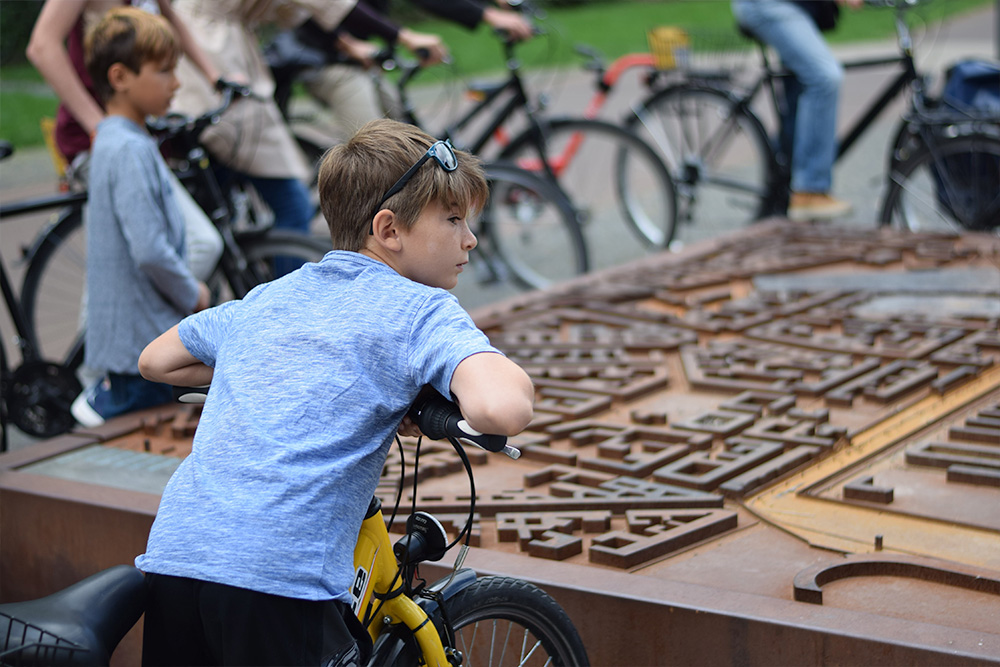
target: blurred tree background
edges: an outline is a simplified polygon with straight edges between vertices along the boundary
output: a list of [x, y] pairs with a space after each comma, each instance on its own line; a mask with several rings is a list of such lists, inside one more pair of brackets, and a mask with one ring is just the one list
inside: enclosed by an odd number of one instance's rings
[[43, 4], [43, 0], [1, 0], [0, 5], [0, 66], [6, 66], [26, 63], [25, 51], [32, 27]]

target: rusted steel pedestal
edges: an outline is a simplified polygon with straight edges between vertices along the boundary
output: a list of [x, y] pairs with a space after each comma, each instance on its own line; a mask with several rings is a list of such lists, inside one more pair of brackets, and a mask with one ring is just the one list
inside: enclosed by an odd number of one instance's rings
[[[474, 452], [479, 497], [469, 565], [483, 572], [512, 574], [538, 582], [566, 606], [580, 629], [595, 664], [1000, 664], [1000, 288], [1000, 238], [911, 235], [847, 228], [768, 223], [677, 255], [660, 255], [479, 311], [476, 320], [498, 346], [530, 372], [537, 388], [535, 420], [516, 441], [525, 454], [518, 462]], [[41, 594], [141, 551], [163, 481], [189, 446], [196, 417], [188, 408], [171, 408], [117, 421], [99, 432], [79, 433], [0, 458], [0, 594], [6, 600]], [[422, 443], [420, 505], [452, 529], [465, 521], [467, 483], [456, 456], [441, 443]], [[379, 493], [391, 504], [400, 476], [397, 454], [391, 456]]]

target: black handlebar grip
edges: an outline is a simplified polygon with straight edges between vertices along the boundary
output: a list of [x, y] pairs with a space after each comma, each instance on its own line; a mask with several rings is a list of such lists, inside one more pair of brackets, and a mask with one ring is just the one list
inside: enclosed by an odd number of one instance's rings
[[439, 440], [451, 436], [465, 443], [470, 443], [492, 452], [504, 452], [507, 441], [507, 436], [480, 433], [472, 428], [465, 420], [456, 404], [440, 395], [437, 391], [428, 391], [423, 392], [414, 403], [408, 414], [424, 435], [432, 440]]

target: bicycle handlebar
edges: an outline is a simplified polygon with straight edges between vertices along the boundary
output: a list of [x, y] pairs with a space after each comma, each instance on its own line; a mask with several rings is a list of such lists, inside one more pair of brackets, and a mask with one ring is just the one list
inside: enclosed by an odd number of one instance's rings
[[215, 84], [221, 95], [220, 104], [215, 108], [211, 109], [196, 117], [174, 112], [158, 118], [147, 121], [147, 127], [151, 133], [164, 135], [171, 137], [184, 133], [189, 133], [195, 137], [200, 136], [201, 132], [209, 126], [218, 122], [219, 118], [231, 105], [237, 96], [257, 100], [263, 99], [247, 86], [221, 79]]
[[480, 433], [472, 428], [465, 420], [456, 404], [445, 398], [435, 391], [426, 391], [415, 401], [408, 414], [424, 435], [432, 440], [439, 440], [448, 437], [453, 438], [465, 444], [470, 444], [492, 452], [501, 452], [513, 459], [520, 458], [520, 451], [507, 444], [507, 436]]
[[[453, 438], [467, 445], [471, 444], [491, 452], [501, 452], [513, 459], [520, 458], [520, 450], [508, 445], [506, 436], [481, 433], [472, 428], [465, 420], [456, 404], [442, 396], [437, 391], [427, 390], [421, 394], [411, 407], [408, 414], [424, 435], [433, 440]], [[174, 387], [174, 400], [183, 403], [204, 403], [209, 387]]]

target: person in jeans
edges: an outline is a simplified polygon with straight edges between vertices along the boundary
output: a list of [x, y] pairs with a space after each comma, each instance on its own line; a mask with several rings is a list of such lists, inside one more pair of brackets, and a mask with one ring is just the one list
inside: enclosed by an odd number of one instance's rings
[[849, 203], [832, 196], [832, 172], [837, 149], [836, 139], [838, 100], [844, 71], [824, 41], [821, 30], [831, 29], [835, 23], [838, 5], [844, 4], [854, 8], [860, 7], [862, 0], [732, 0], [732, 9], [738, 23], [777, 52], [783, 65], [794, 73], [800, 89], [792, 98], [797, 100], [790, 130], [793, 134], [791, 150], [791, 178], [788, 217], [793, 220], [827, 220], [844, 216], [853, 209]]
[[456, 400], [468, 425], [480, 432], [513, 435], [525, 428], [532, 417], [533, 389], [529, 375], [490, 344], [448, 289], [455, 287], [477, 242], [467, 219], [486, 203], [488, 188], [480, 160], [433, 139], [414, 126], [382, 118], [365, 125], [349, 140], [328, 151], [319, 173], [320, 200], [334, 249], [322, 259], [253, 290], [245, 297], [190, 316], [152, 342], [140, 356], [139, 369], [149, 380], [187, 386], [210, 386], [191, 452], [167, 483], [144, 553], [135, 560], [149, 582], [143, 641], [144, 665], [277, 664], [365, 665], [371, 641], [351, 609], [354, 545], [395, 434], [419, 434], [405, 414], [426, 385]]
[[86, 227], [87, 249], [86, 289], [88, 313], [85, 334], [85, 365], [106, 372], [106, 377], [83, 392], [72, 405], [73, 416], [84, 426], [95, 426], [115, 415], [171, 401], [171, 387], [147, 381], [139, 375], [137, 364], [142, 349], [160, 333], [188, 315], [209, 305], [209, 288], [193, 276], [185, 261], [185, 223], [173, 191], [171, 173], [144, 125], [146, 116], [166, 113], [178, 83], [173, 71], [181, 50], [175, 34], [166, 19], [132, 7], [109, 10], [86, 37], [87, 68], [108, 114], [98, 125], [92, 151], [89, 190], [90, 216]]

